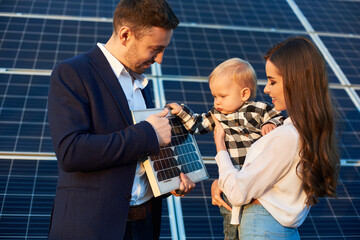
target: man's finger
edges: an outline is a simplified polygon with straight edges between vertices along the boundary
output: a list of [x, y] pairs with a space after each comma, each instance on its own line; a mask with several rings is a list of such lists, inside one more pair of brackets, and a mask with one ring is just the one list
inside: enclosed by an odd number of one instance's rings
[[184, 182], [185, 189], [188, 190], [192, 190], [195, 186], [195, 184], [186, 174], [182, 173], [180, 174], [180, 178], [182, 182], [183, 184]]
[[164, 110], [159, 113], [155, 114], [156, 115], [160, 117], [164, 117], [168, 114], [169, 110], [170, 109], [166, 108]]

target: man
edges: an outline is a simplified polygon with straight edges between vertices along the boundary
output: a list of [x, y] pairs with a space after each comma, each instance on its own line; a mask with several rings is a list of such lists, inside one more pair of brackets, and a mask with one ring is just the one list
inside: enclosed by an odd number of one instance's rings
[[[159, 146], [165, 146], [171, 142], [171, 128], [165, 116], [168, 110], [152, 116], [140, 123], [133, 124], [130, 110], [153, 107], [149, 92], [145, 87], [148, 81], [143, 74], [154, 62], [161, 63], [164, 51], [170, 41], [173, 29], [177, 27], [179, 21], [165, 0], [122, 0], [115, 9], [113, 21], [114, 30], [112, 35], [105, 45], [99, 43], [89, 52], [67, 60], [57, 65], [52, 72], [50, 85], [48, 115], [49, 123], [54, 147], [58, 161], [59, 177], [49, 233], [49, 239], [158, 239], [160, 232], [161, 208], [161, 198], [154, 198], [141, 162], [144, 157], [159, 153]], [[188, 194], [196, 185], [182, 173], [178, 192], [173, 194], [177, 196]]]

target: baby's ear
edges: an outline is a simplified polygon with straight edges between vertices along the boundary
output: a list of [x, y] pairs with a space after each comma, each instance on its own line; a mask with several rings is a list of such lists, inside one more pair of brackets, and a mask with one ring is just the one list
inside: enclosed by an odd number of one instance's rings
[[246, 87], [242, 89], [241, 92], [241, 99], [243, 102], [247, 101], [250, 97], [251, 96], [251, 92], [250, 88]]

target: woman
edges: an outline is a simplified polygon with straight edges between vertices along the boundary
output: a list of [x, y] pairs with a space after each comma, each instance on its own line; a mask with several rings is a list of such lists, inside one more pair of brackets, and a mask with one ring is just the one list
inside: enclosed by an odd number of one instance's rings
[[318, 202], [318, 198], [326, 196], [335, 197], [337, 181], [340, 163], [335, 143], [334, 124], [334, 112], [330, 98], [326, 73], [325, 62], [317, 47], [308, 39], [303, 37], [295, 37], [286, 40], [271, 48], [265, 57], [266, 63], [267, 85], [263, 91], [271, 97], [276, 110], [281, 111], [286, 110], [289, 117], [284, 121], [284, 125], [277, 128], [254, 143], [248, 152], [243, 168], [239, 171], [233, 167], [224, 143], [224, 131], [218, 123], [213, 133], [218, 153], [216, 159], [219, 169], [219, 180], [215, 180], [212, 186], [213, 205], [225, 205], [220, 196], [222, 190], [233, 206], [243, 206], [242, 214], [240, 218], [240, 239], [299, 239], [298, 228], [304, 221], [311, 207]]

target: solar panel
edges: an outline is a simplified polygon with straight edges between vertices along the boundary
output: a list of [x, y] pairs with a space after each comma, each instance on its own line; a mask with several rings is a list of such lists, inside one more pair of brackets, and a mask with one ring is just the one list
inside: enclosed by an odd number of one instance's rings
[[[349, 81], [352, 84], [360, 85], [360, 37], [356, 38], [335, 37], [327, 36], [329, 37], [321, 37], [322, 40], [327, 47], [329, 51], [334, 58]], [[360, 32], [360, 25], [359, 27], [359, 34]], [[360, 3], [359, 5], [359, 11], [360, 9]]]
[[360, 144], [360, 131], [359, 133], [360, 125], [360, 113], [357, 109], [354, 104], [349, 98], [345, 90], [343, 89], [330, 89], [333, 97], [332, 99], [336, 107], [336, 109], [339, 115], [337, 122], [337, 128], [339, 132], [340, 139], [339, 139], [342, 159], [347, 159], [351, 160], [356, 159], [360, 159], [360, 150], [359, 152]]
[[[50, 220], [50, 216], [58, 178], [57, 165], [56, 160], [39, 160], [0, 158], [0, 239], [47, 239]], [[167, 205], [163, 203], [163, 209], [161, 235], [163, 239], [171, 239], [168, 210]]]
[[[170, 3], [181, 22], [204, 24], [214, 24], [227, 26], [231, 26], [235, 25], [240, 26], [270, 28], [293, 29], [298, 29], [303, 30], [302, 26], [286, 2], [280, 0], [271, 2], [264, 0], [255, 1], [247, 0], [232, 0], [224, 1], [202, 0], [204, 1], [191, 0], [181, 1], [171, 0]], [[261, 16], [270, 16], [268, 19]]]
[[[51, 140], [49, 125], [47, 119], [47, 101], [50, 76], [10, 74], [0, 74], [0, 151], [13, 152], [45, 152], [49, 153], [54, 152]], [[153, 81], [150, 78], [148, 88], [153, 95]]]
[[[190, 76], [196, 76], [207, 77], [216, 66], [229, 58], [238, 57], [248, 61], [253, 66], [259, 79], [266, 79], [265, 68], [265, 62], [263, 58], [269, 48], [275, 44], [291, 36], [299, 35], [294, 33], [268, 32], [259, 32], [240, 30], [214, 29], [204, 28], [178, 27], [174, 33], [171, 42], [166, 51], [162, 65], [162, 71], [163, 75]], [[328, 75], [331, 83], [339, 83], [339, 81], [333, 72], [331, 68], [328, 68]]]
[[[4, 36], [2, 48], [0, 55], [0, 65], [5, 68], [46, 69], [51, 70], [55, 64], [80, 53], [87, 52], [98, 42], [105, 43], [112, 30], [112, 23], [104, 22], [71, 21], [44, 19], [32, 19], [8, 17], [0, 17], [4, 25], [4, 30], [0, 31]], [[263, 56], [269, 47], [295, 33], [259, 32], [239, 30], [213, 29], [186, 27], [178, 27], [166, 51], [162, 65], [163, 75], [204, 76], [208, 76], [218, 64], [231, 57], [239, 57], [248, 61], [252, 64], [260, 79], [265, 79], [264, 61]], [[340, 83], [329, 67], [329, 77], [331, 83]], [[149, 70], [145, 73], [150, 74]]]
[[4, 37], [2, 41], [2, 50], [0, 53], [0, 64], [2, 68], [46, 69], [51, 70], [56, 63], [81, 53], [89, 51], [95, 45], [97, 41], [105, 43], [112, 32], [112, 23], [96, 22], [68, 21], [47, 19], [40, 19], [5, 17], [0, 17], [0, 21], [4, 27], [0, 29], [0, 32]]
[[[359, 209], [360, 199], [360, 167], [346, 166], [342, 166], [340, 173], [340, 180], [337, 193], [339, 199], [332, 199], [324, 198], [320, 199], [320, 203], [311, 209], [307, 218], [299, 229], [300, 239], [356, 239], [360, 238], [360, 231]], [[222, 221], [222, 217], [217, 206], [211, 205], [211, 195], [210, 190], [212, 181], [218, 178], [217, 167], [215, 163], [206, 165], [210, 178], [198, 184], [192, 193], [182, 198], [181, 199], [185, 227], [187, 239], [213, 239], [217, 240], [224, 239]]]
[[47, 120], [47, 99], [49, 84], [49, 76], [24, 75], [0, 74], [0, 151], [41, 152], [53, 152]]
[[[244, 0], [212, 1], [213, 0], [198, 1], [190, 0], [182, 1], [170, 0], [169, 2], [181, 22], [189, 23], [212, 24], [253, 27], [303, 30], [302, 26], [286, 2], [279, 0], [270, 2], [265, 0], [258, 1]], [[59, 0], [51, 0], [47, 1], [41, 0], [2, 0], [2, 9], [6, 12], [30, 14], [62, 15], [87, 17], [112, 18], [112, 14], [117, 2], [113, 0], [94, 0], [85, 2], [81, 1], [64, 2]], [[270, 18], [263, 18], [262, 15], [270, 15]]]
[[0, 159], [0, 196], [1, 200], [0, 225], [0, 239], [19, 238], [17, 239], [28, 237], [46, 238], [48, 231], [51, 210], [57, 182], [57, 172], [56, 161], [48, 160]]
[[[180, 184], [180, 172], [184, 173], [195, 183], [206, 179], [208, 176], [205, 166], [203, 162], [195, 140], [187, 131], [178, 118], [170, 113], [167, 116], [172, 129], [171, 136], [171, 143], [165, 147], [161, 147], [158, 155], [149, 156], [147, 160], [144, 161], [144, 165], [154, 196], [156, 197], [177, 189]], [[164, 109], [148, 109], [146, 110], [136, 110], [132, 111], [134, 123], [137, 123], [144, 120], [151, 115], [161, 112]]]
[[341, 33], [354, 34], [360, 34], [360, 17], [359, 13], [360, 9], [360, 1], [335, 1], [327, 0], [323, 1], [305, 0], [294, 0], [299, 7], [305, 16], [309, 21], [315, 30], [321, 32]]
[[[0, 169], [0, 239], [46, 239], [57, 178], [57, 168], [55, 160], [30, 160], [5, 158], [1, 155], [3, 151], [19, 154], [26, 150], [31, 153], [53, 152], [46, 116], [47, 92], [49, 76], [40, 76], [42, 70], [51, 70], [56, 63], [88, 50], [98, 42], [106, 42], [112, 31], [111, 18], [117, 0], [64, 1], [60, 0], [2, 0], [0, 6], [0, 73], [7, 69], [13, 69], [23, 74], [0, 74]], [[216, 1], [212, 0], [188, 0], [182, 1], [170, 0], [171, 5], [181, 21], [164, 56], [162, 69], [165, 98], [167, 102], [184, 102], [196, 112], [206, 112], [212, 107], [212, 100], [206, 78], [217, 64], [231, 57], [239, 57], [248, 60], [254, 67], [260, 81], [258, 100], [270, 101], [262, 92], [262, 86], [265, 76], [263, 56], [269, 46], [291, 35], [308, 35], [289, 6], [288, 1], [278, 0], [267, 1], [237, 0]], [[340, 115], [338, 125], [341, 133], [339, 138], [342, 160], [346, 161], [341, 169], [338, 199], [324, 199], [311, 210], [310, 214], [300, 229], [301, 239], [360, 239], [359, 228], [360, 198], [359, 167], [346, 166], [347, 163], [358, 163], [360, 158], [360, 118], [358, 108], [347, 94], [347, 88], [354, 89], [359, 96], [359, 48], [359, 1], [353, 0], [346, 1], [294, 0], [315, 30], [314, 34], [319, 36], [349, 81], [350, 86], [341, 86], [332, 69], [328, 67], [334, 102]], [[181, 199], [186, 239], [223, 239], [222, 220], [217, 207], [211, 205], [210, 184], [217, 176], [217, 166], [213, 163], [205, 164], [210, 178], [198, 183], [192, 193]], [[210, 158], [216, 155], [212, 134], [194, 136], [202, 155]], [[163, 203], [161, 239], [173, 239], [172, 227], [169, 218], [174, 217], [166, 213], [173, 207]], [[78, 16], [87, 21], [62, 19], [61, 14], [67, 17]], [[58, 20], [45, 18], [55, 15]]]
[[15, 13], [34, 14], [62, 15], [74, 16], [93, 17], [107, 17], [112, 18], [112, 14], [117, 2], [113, 0], [89, 0], [85, 2], [81, 1], [66, 1], [66, 2], [59, 0], [2, 0], [1, 5], [2, 11]]

